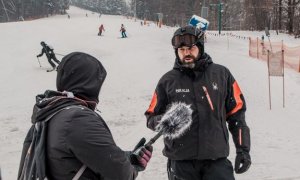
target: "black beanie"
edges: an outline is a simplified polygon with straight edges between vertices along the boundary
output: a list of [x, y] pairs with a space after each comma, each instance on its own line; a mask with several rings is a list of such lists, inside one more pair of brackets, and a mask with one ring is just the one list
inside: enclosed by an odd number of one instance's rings
[[101, 87], [105, 79], [106, 75], [106, 71], [98, 59], [88, 54], [80, 52], [74, 52], [65, 56], [62, 60], [58, 67], [57, 72], [57, 78], [56, 82], [57, 90], [62, 92], [63, 91], [67, 91], [72, 92], [75, 96], [85, 100], [99, 102], [98, 98]]

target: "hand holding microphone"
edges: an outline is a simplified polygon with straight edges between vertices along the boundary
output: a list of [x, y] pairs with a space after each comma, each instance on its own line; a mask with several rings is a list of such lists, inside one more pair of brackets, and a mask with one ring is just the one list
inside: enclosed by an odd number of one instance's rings
[[143, 171], [146, 167], [152, 156], [153, 149], [152, 144], [162, 135], [171, 139], [175, 139], [183, 135], [190, 127], [192, 123], [192, 110], [189, 105], [181, 102], [176, 102], [178, 103], [173, 103], [163, 116], [162, 116], [161, 120], [157, 126], [156, 129], [158, 132], [154, 137], [150, 139], [150, 141], [145, 144], [146, 141], [145, 138], [142, 138], [130, 154], [130, 161], [135, 167], [137, 171]]
[[145, 137], [144, 139], [143, 137], [135, 147], [131, 154], [130, 155], [130, 160], [131, 162], [135, 167], [137, 171], [141, 171], [145, 170], [146, 167], [152, 156], [153, 147], [151, 145], [147, 146], [144, 145], [146, 141]]

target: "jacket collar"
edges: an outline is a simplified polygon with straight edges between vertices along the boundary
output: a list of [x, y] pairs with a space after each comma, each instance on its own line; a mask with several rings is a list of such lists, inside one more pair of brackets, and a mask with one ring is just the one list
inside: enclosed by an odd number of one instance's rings
[[44, 94], [40, 94], [36, 96], [36, 102], [33, 108], [33, 113], [31, 119], [32, 123], [36, 123], [36, 122], [44, 120], [44, 119], [58, 110], [65, 107], [72, 105], [80, 105], [85, 106], [93, 110], [95, 110], [96, 106], [95, 102], [83, 100], [77, 97], [70, 95], [73, 93], [67, 92], [63, 92], [48, 90], [46, 90]]

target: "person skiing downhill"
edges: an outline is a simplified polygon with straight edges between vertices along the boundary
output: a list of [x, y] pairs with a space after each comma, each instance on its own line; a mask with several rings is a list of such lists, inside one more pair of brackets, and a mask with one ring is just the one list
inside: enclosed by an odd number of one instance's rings
[[47, 59], [49, 63], [52, 67], [52, 69], [48, 70], [47, 71], [47, 72], [51, 72], [51, 71], [55, 70], [56, 66], [51, 60], [52, 60], [58, 64], [61, 62], [56, 58], [54, 51], [54, 49], [49, 46], [43, 41], [40, 43], [42, 47], [41, 53], [36, 56], [37, 58], [43, 56], [41, 55], [46, 54]]
[[236, 147], [235, 172], [240, 173], [247, 171], [251, 164], [250, 151], [250, 130], [246, 123], [245, 118], [246, 105], [244, 97], [236, 80], [226, 67], [213, 63], [212, 59], [204, 50], [204, 43], [203, 32], [199, 29], [192, 26], [185, 26], [176, 30], [172, 38], [172, 43], [176, 57], [174, 68], [162, 76], [157, 85], [151, 102], [149, 107], [145, 112], [148, 128], [155, 130], [167, 108], [171, 104], [177, 102], [182, 102], [190, 105], [193, 111], [192, 116], [193, 121], [189, 130], [179, 138], [175, 139], [164, 138], [164, 148], [163, 153], [168, 159], [167, 169], [169, 180], [234, 180], [233, 168], [231, 163], [227, 158], [229, 154], [229, 139], [227, 123]]
[[98, 37], [99, 36], [101, 36], [103, 31], [105, 31], [104, 26], [102, 23], [99, 27]]
[[[47, 90], [42, 94], [36, 95], [36, 103], [33, 108], [32, 123], [43, 122], [46, 118], [52, 117], [47, 123], [46, 136], [46, 152], [45, 156], [46, 168], [46, 172], [48, 179], [72, 179], [75, 175], [85, 165], [86, 167], [80, 177], [80, 179], [99, 180], [134, 180], [137, 176], [138, 172], [145, 170], [152, 153], [152, 146], [144, 146], [145, 142], [137, 144], [133, 151], [122, 151], [115, 143], [111, 133], [103, 118], [95, 111], [99, 101], [98, 97], [103, 83], [107, 74], [105, 69], [98, 59], [88, 54], [80, 52], [73, 52], [64, 57], [57, 69], [56, 87], [57, 91]], [[24, 142], [24, 147], [29, 147], [30, 139], [30, 131]], [[23, 163], [27, 151], [23, 149], [21, 159]], [[24, 171], [20, 167], [18, 178]], [[30, 168], [29, 173], [34, 173]], [[31, 129], [37, 127], [33, 125]], [[34, 177], [30, 174], [29, 177]]]
[[122, 24], [121, 23], [121, 27], [120, 30], [122, 38], [127, 38], [125, 26]]

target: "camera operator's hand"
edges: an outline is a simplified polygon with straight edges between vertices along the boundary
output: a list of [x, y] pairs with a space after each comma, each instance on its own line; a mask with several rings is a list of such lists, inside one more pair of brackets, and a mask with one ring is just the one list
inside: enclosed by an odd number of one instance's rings
[[137, 171], [141, 171], [145, 170], [146, 167], [152, 156], [153, 147], [151, 146], [144, 146], [145, 142], [146, 142], [145, 138], [142, 138], [139, 142], [135, 147], [133, 151], [131, 152], [130, 157], [131, 164], [135, 167]]

